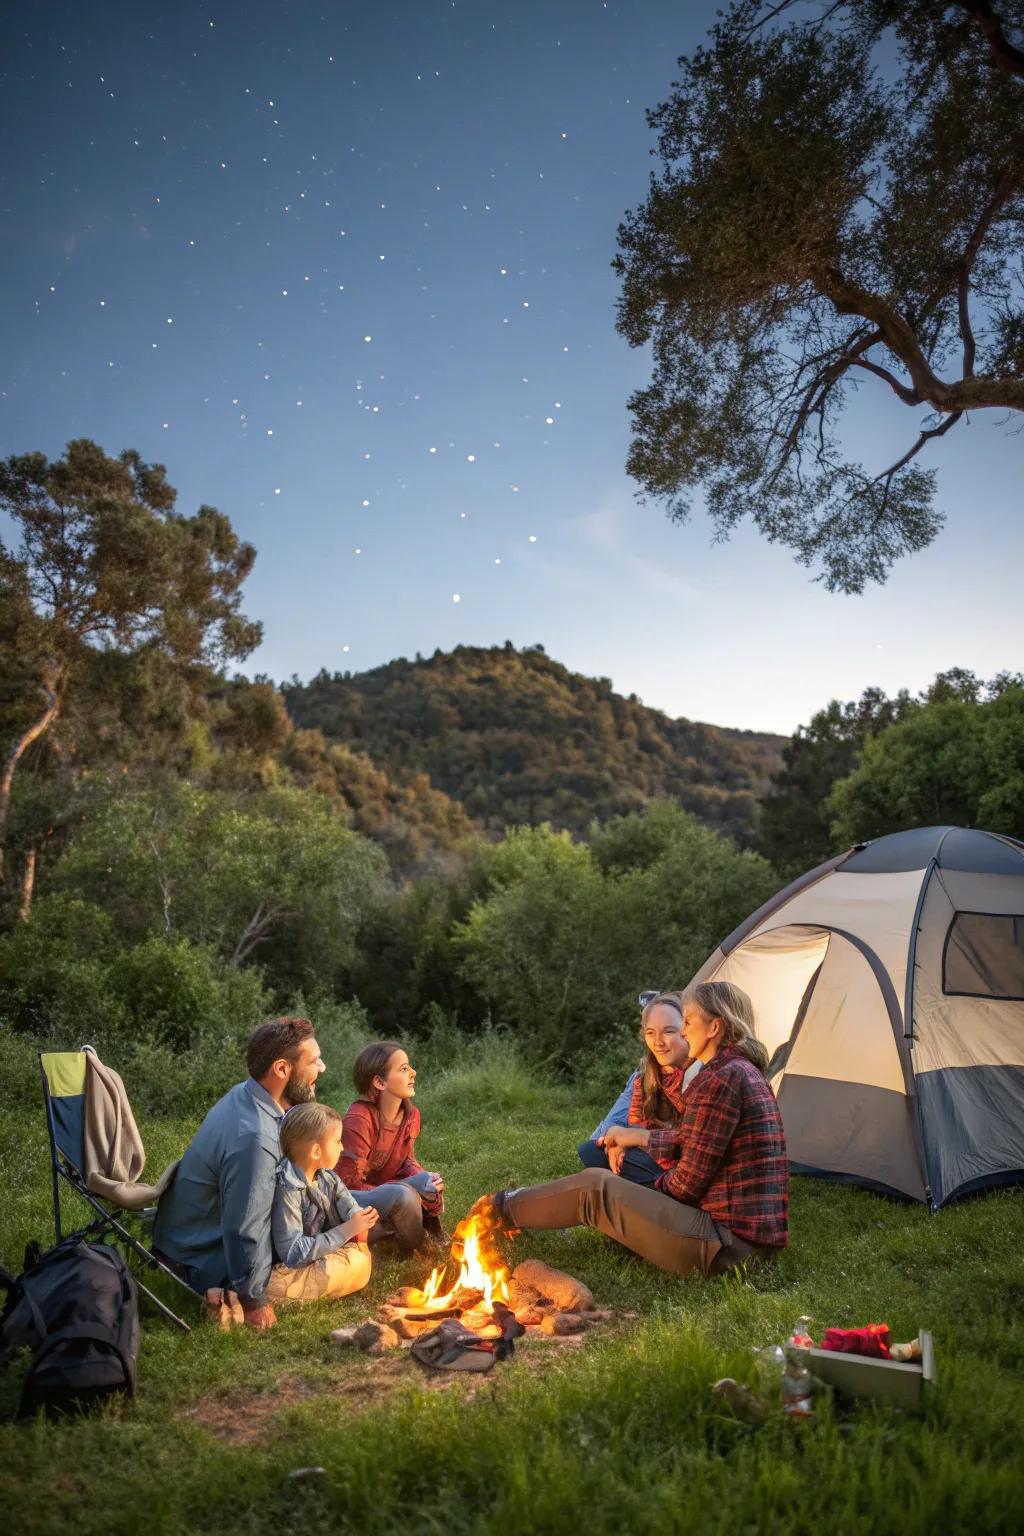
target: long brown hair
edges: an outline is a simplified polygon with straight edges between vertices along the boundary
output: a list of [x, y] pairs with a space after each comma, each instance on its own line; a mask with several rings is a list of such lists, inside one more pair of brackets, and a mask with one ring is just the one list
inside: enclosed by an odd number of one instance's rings
[[[662, 1090], [661, 1065], [648, 1047], [639, 1068], [642, 1084], [642, 1112], [644, 1120], [657, 1125], [672, 1123], [679, 1117]], [[674, 1010], [682, 1021], [682, 994], [676, 991], [659, 992], [646, 1004], [641, 1015], [640, 1036], [644, 1041], [648, 1018], [655, 1008], [665, 1006]]]
[[710, 1018], [718, 1018], [723, 1026], [721, 1045], [734, 1048], [767, 1076], [769, 1054], [763, 1043], [756, 1038], [753, 1004], [748, 994], [734, 984], [727, 981], [700, 982], [686, 996]]
[[[374, 1077], [385, 1075], [388, 1062], [397, 1051], [404, 1051], [405, 1047], [394, 1039], [373, 1042], [362, 1049], [356, 1057], [352, 1071], [353, 1083], [360, 1097], [375, 1105], [379, 1102], [379, 1091], [374, 1086]], [[402, 1111], [403, 1116], [408, 1113], [408, 1103], [403, 1100]]]

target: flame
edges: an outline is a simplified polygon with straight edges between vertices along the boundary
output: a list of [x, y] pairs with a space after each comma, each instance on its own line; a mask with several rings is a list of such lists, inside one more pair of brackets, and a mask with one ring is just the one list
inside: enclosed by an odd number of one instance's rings
[[475, 1207], [456, 1229], [453, 1241], [453, 1253], [461, 1255], [458, 1277], [446, 1292], [441, 1289], [449, 1268], [447, 1264], [433, 1270], [423, 1287], [424, 1301], [422, 1309], [440, 1311], [457, 1305], [460, 1292], [483, 1292], [479, 1308], [485, 1312], [493, 1312], [495, 1301], [508, 1301], [507, 1271], [484, 1251], [492, 1246], [492, 1225]]

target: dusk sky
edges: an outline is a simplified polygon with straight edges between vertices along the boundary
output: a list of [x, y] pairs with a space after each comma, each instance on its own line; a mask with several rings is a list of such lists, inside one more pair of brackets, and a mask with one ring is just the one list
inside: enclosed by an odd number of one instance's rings
[[[184, 513], [212, 503], [260, 552], [243, 606], [265, 624], [265, 642], [246, 670], [306, 679], [321, 668], [358, 671], [441, 646], [542, 643], [550, 655], [676, 716], [788, 732], [831, 697], [854, 698], [867, 686], [922, 688], [938, 670], [960, 664], [985, 676], [1022, 665], [1024, 438], [995, 413], [981, 413], [933, 447], [948, 526], [932, 546], [862, 598], [830, 595], [785, 551], [748, 530], [716, 546], [704, 517], [675, 528], [657, 504], [639, 505], [626, 472], [629, 392], [648, 380], [648, 361], [614, 331], [616, 224], [645, 197], [653, 138], [644, 113], [668, 95], [678, 55], [700, 42], [715, 6], [678, 0], [352, 3], [58, 0], [7, 5], [2, 30], [0, 455], [39, 449], [56, 458], [73, 436], [165, 464]], [[912, 441], [919, 417], [874, 383], [861, 391], [846, 447], [879, 470]]]

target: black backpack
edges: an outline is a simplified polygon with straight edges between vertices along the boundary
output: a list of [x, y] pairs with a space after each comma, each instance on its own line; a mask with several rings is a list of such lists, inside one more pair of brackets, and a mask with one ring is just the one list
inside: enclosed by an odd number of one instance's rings
[[2, 1271], [0, 1279], [9, 1292], [0, 1323], [0, 1359], [4, 1359], [17, 1348], [28, 1345], [33, 1354], [22, 1389], [19, 1416], [30, 1416], [41, 1408], [53, 1412], [82, 1411], [118, 1392], [134, 1395], [139, 1337], [138, 1294], [136, 1284], [122, 1256], [115, 1248], [73, 1235], [41, 1255], [37, 1244], [28, 1245], [25, 1271], [17, 1279]]

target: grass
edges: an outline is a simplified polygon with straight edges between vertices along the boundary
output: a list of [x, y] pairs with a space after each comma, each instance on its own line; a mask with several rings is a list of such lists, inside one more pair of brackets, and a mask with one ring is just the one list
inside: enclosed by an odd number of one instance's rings
[[[381, 1263], [364, 1295], [291, 1312], [265, 1337], [197, 1330], [187, 1337], [146, 1316], [136, 1400], [85, 1420], [0, 1424], [0, 1495], [9, 1526], [24, 1536], [46, 1533], [251, 1536], [359, 1532], [459, 1533], [740, 1532], [1007, 1532], [1020, 1530], [1024, 1338], [1024, 1191], [1001, 1191], [933, 1215], [858, 1191], [797, 1179], [792, 1192], [792, 1245], [775, 1265], [744, 1281], [679, 1280], [645, 1266], [589, 1231], [521, 1236], [513, 1249], [568, 1268], [589, 1284], [600, 1303], [636, 1310], [637, 1321], [571, 1350], [539, 1342], [484, 1379], [435, 1390], [410, 1362], [347, 1360], [328, 1341], [329, 1328], [364, 1318], [395, 1285], [423, 1275], [416, 1261]], [[453, 1220], [482, 1191], [572, 1171], [576, 1146], [603, 1106], [580, 1103], [567, 1087], [539, 1087], [506, 1052], [490, 1064], [468, 1061], [422, 1082], [423, 1160], [445, 1171]], [[772, 1421], [756, 1431], [738, 1422], [708, 1389], [724, 1373], [754, 1382], [751, 1346], [780, 1339], [802, 1311], [820, 1327], [886, 1320], [899, 1338], [929, 1326], [935, 1335], [939, 1378], [920, 1421], [877, 1406], [821, 1407], [813, 1422]], [[41, 1114], [23, 1099], [0, 1131], [0, 1260], [16, 1268], [25, 1239], [48, 1234], [48, 1184]], [[192, 1127], [178, 1120], [143, 1124], [151, 1170], [179, 1153]], [[290, 1481], [290, 1470], [323, 1466], [323, 1478]], [[16, 1402], [16, 1380], [0, 1386], [6, 1409]]]

